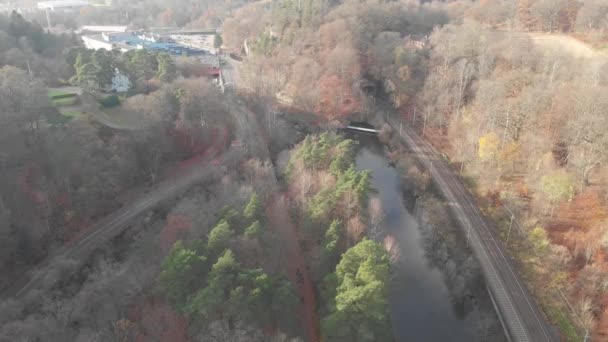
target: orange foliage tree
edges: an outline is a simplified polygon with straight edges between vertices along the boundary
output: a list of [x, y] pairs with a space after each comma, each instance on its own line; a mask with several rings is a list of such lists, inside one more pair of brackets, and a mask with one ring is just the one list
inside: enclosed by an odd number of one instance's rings
[[346, 80], [335, 75], [330, 75], [328, 76], [322, 76], [319, 82], [320, 94], [318, 106], [318, 111], [328, 118], [335, 118], [339, 116], [347, 115], [356, 112], [359, 108], [360, 100], [353, 90], [353, 85]]

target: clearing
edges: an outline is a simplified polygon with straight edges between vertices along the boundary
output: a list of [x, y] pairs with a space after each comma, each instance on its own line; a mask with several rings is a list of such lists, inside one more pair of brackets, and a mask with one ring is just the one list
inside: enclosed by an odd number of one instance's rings
[[559, 34], [533, 33], [530, 33], [529, 36], [537, 46], [548, 50], [561, 51], [561, 52], [565, 51], [569, 53], [574, 57], [591, 58], [608, 58], [607, 54], [594, 49], [586, 43], [571, 36]]

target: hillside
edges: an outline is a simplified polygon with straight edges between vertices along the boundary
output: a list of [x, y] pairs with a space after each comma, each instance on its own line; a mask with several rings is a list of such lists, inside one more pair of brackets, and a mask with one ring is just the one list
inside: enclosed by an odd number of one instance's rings
[[601, 48], [608, 40], [608, 5], [601, 1], [589, 1], [579, 5], [576, 1], [536, 0], [509, 2], [487, 0], [469, 4], [458, 1], [435, 3], [402, 2], [383, 4], [344, 2], [328, 5], [310, 1], [300, 6], [290, 2], [253, 3], [242, 8], [224, 25], [226, 39], [232, 51], [241, 51], [246, 40], [250, 53], [241, 69], [244, 83], [255, 92], [278, 98], [284, 105], [314, 112], [328, 120], [345, 120], [350, 117], [373, 119], [380, 110], [375, 105], [376, 99], [389, 100], [401, 115], [444, 152], [456, 170], [468, 180], [484, 211], [493, 218], [505, 240], [519, 260], [519, 266], [551, 320], [561, 328], [564, 338], [575, 340], [590, 332], [601, 340], [608, 332], [608, 301], [601, 276], [608, 268], [605, 254], [608, 250], [608, 141], [604, 133], [608, 128], [608, 105], [603, 94], [608, 93], [608, 62]]

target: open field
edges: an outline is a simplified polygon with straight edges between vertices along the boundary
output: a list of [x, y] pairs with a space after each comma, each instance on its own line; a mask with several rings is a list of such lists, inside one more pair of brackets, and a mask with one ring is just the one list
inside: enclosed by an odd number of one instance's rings
[[608, 58], [608, 54], [604, 51], [598, 50], [593, 48], [584, 42], [567, 35], [557, 34], [529, 33], [530, 37], [538, 47], [554, 51], [567, 52], [574, 57], [593, 58]]

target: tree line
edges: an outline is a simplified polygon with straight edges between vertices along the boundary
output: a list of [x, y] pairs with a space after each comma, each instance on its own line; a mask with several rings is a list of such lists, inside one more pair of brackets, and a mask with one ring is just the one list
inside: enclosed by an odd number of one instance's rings
[[23, 16], [16, 12], [12, 12], [9, 16], [4, 15], [0, 15], [0, 66], [9, 65], [15, 66], [28, 71], [32, 77], [50, 80], [69, 77], [69, 66], [63, 61], [63, 50], [76, 44], [77, 40], [76, 36], [66, 35], [59, 36], [46, 33], [38, 23], [26, 20]]
[[404, 105], [423, 81], [424, 70], [419, 52], [411, 47], [411, 36], [428, 34], [435, 26], [447, 22], [448, 16], [440, 9], [429, 5], [395, 2], [378, 4], [371, 2], [328, 2], [310, 0], [303, 1], [272, 2], [270, 6], [254, 3], [235, 11], [235, 15], [224, 22], [223, 33], [228, 50], [250, 54], [241, 72], [242, 80], [246, 87], [260, 94], [276, 97], [284, 104], [320, 113], [329, 118], [333, 118], [364, 111], [370, 105], [366, 92], [377, 90], [377, 84], [385, 84], [384, 89]]
[[292, 152], [286, 172], [293, 203], [292, 209], [304, 229], [302, 237], [307, 242], [307, 251], [314, 280], [321, 293], [319, 312], [321, 319], [321, 332], [323, 340], [340, 341], [392, 341], [388, 308], [388, 285], [390, 270], [388, 253], [381, 244], [366, 238], [373, 235], [367, 224], [374, 220], [365, 216], [372, 189], [368, 172], [354, 169], [355, 142], [337, 135], [324, 133], [317, 136], [308, 136]]
[[[244, 246], [254, 244], [255, 254], [262, 256], [264, 249], [272, 248], [270, 244], [271, 234], [266, 228], [266, 219], [257, 193], [253, 193], [242, 211], [226, 208], [222, 209], [219, 221], [210, 229], [206, 239], [190, 241], [186, 244], [180, 241], [176, 242], [163, 262], [159, 280], [160, 287], [175, 307], [189, 316], [193, 326], [210, 323], [214, 320], [220, 319], [231, 325], [238, 320], [261, 327], [271, 326], [281, 331], [293, 333], [295, 328], [295, 306], [299, 300], [290, 282], [280, 275], [268, 274], [260, 268], [248, 268], [239, 263], [238, 259], [245, 257]], [[263, 265], [262, 261], [257, 261], [252, 264]]]
[[174, 59], [166, 52], [150, 52], [145, 49], [137, 49], [123, 53], [118, 51], [92, 50], [77, 48], [68, 52], [66, 58], [69, 64], [73, 66], [75, 74], [70, 80], [71, 83], [83, 86], [87, 88], [106, 90], [112, 83], [112, 79], [115, 74], [115, 70], [129, 77], [133, 84], [135, 90], [140, 92], [149, 91], [148, 81], [154, 77], [165, 84], [177, 79], [178, 73]]
[[[523, 259], [530, 260], [550, 260], [554, 272], [552, 277], [538, 275], [536, 287], [547, 282], [571, 294], [600, 300], [602, 293], [583, 285], [603, 263], [600, 255], [608, 248], [606, 218], [595, 208], [605, 208], [608, 199], [607, 184], [605, 180], [608, 141], [603, 133], [608, 127], [605, 97], [600, 95], [608, 90], [608, 63], [600, 57], [578, 57], [566, 48], [559, 51], [545, 50], [526, 36], [486, 29], [479, 22], [469, 21], [459, 25], [450, 25], [433, 33], [430, 39], [429, 73], [416, 104], [418, 110], [417, 123], [428, 136], [444, 135], [450, 143], [445, 150], [461, 172], [475, 179], [479, 193], [489, 195], [508, 205], [515, 218], [525, 223], [523, 228], [532, 246], [526, 252], [541, 255], [540, 259]], [[605, 319], [599, 306], [579, 309], [578, 316], [596, 314], [598, 323]], [[577, 284], [564, 283], [565, 272], [580, 258], [585, 261], [570, 271]], [[590, 331], [596, 326], [592, 318], [585, 323]], [[559, 232], [564, 225], [570, 231], [566, 234]]]

